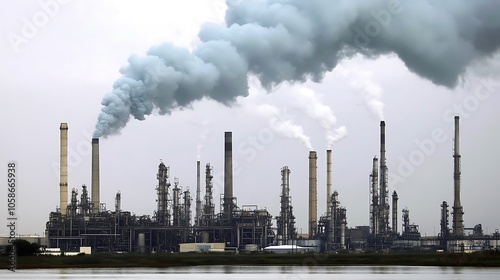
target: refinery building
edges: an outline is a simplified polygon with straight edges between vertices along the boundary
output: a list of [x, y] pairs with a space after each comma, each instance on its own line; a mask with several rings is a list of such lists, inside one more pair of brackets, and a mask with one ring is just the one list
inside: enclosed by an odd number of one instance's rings
[[[370, 180], [370, 194], [369, 225], [348, 226], [348, 210], [341, 205], [338, 191], [332, 191], [332, 150], [326, 150], [326, 187], [317, 187], [317, 168], [318, 152], [310, 151], [308, 157], [309, 164], [308, 235], [298, 235], [290, 192], [290, 170], [287, 166], [281, 167], [281, 192], [275, 203], [280, 203], [280, 212], [274, 216], [266, 210], [254, 205], [239, 205], [233, 194], [232, 132], [224, 132], [224, 192], [217, 207], [213, 194], [213, 167], [208, 163], [203, 165], [197, 160], [197, 183], [194, 198], [190, 191], [181, 187], [177, 179], [171, 180], [168, 166], [161, 162], [157, 171], [157, 186], [151, 186], [151, 190], [156, 192], [156, 209], [152, 215], [135, 215], [121, 207], [121, 193], [116, 193], [114, 209], [107, 209], [100, 199], [99, 138], [92, 139], [91, 188], [83, 185], [80, 190], [74, 188], [68, 194], [68, 126], [65, 122], [60, 125], [60, 197], [59, 206], [55, 212], [51, 212], [46, 227], [47, 248], [58, 248], [67, 252], [77, 252], [82, 247], [90, 247], [93, 252], [143, 252], [222, 251], [236, 252], [260, 250], [282, 252], [397, 251], [432, 251], [469, 252], [481, 250], [500, 249], [498, 231], [490, 235], [483, 234], [481, 223], [466, 229], [463, 221], [464, 209], [460, 202], [461, 175], [459, 137], [459, 117], [455, 116], [454, 157], [454, 196], [452, 206], [445, 201], [435, 208], [441, 207], [440, 230], [438, 236], [422, 237], [416, 224], [411, 222], [409, 209], [398, 209], [398, 194], [390, 189], [386, 162], [385, 121], [380, 122], [380, 155], [372, 159], [372, 171], [366, 170]], [[317, 194], [326, 196], [326, 213], [318, 218]]]

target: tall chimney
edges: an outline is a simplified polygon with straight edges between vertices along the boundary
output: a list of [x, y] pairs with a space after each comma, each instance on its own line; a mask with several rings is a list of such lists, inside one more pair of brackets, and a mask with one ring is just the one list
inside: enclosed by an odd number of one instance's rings
[[460, 185], [461, 171], [460, 162], [461, 156], [459, 150], [459, 116], [454, 116], [455, 124], [454, 152], [453, 156], [454, 160], [454, 194], [453, 217], [453, 234], [456, 236], [463, 236], [463, 230], [464, 232], [463, 223], [463, 209], [461, 205], [460, 194]]
[[326, 202], [327, 216], [331, 216], [331, 206], [332, 186], [332, 150], [327, 150], [327, 185]]
[[317, 227], [317, 155], [316, 151], [310, 151], [309, 156], [309, 237], [313, 239], [316, 235]]
[[233, 173], [232, 162], [232, 132], [225, 132], [225, 142], [224, 149], [225, 153], [224, 162], [225, 169], [224, 176], [224, 200], [223, 204], [224, 208], [224, 212], [227, 218], [231, 219], [232, 215], [233, 205], [233, 178], [232, 171]]
[[380, 234], [385, 235], [389, 233], [389, 207], [388, 200], [387, 171], [386, 160], [385, 137], [385, 121], [381, 121], [380, 124], [380, 169], [379, 173], [380, 183], [380, 195], [379, 197], [380, 221], [379, 225], [380, 229]]
[[370, 212], [371, 224], [371, 233], [374, 237], [378, 234], [379, 226], [379, 220], [380, 222], [379, 215], [380, 214], [379, 207], [379, 194], [378, 171], [378, 158], [374, 156], [373, 161], [372, 173], [370, 174], [371, 186], [371, 197], [372, 199]]
[[196, 210], [195, 225], [199, 225], [199, 223], [201, 216], [201, 208], [200, 187], [201, 189], [200, 182], [200, 162], [198, 159], [197, 164], [197, 181], [196, 200]]
[[397, 229], [398, 229], [397, 221], [398, 201], [398, 196], [396, 191], [394, 191], [392, 195], [392, 231], [394, 236], [396, 236], [398, 233]]
[[61, 123], [60, 126], [60, 212], [62, 216], [67, 216], [68, 194], [68, 180], [67, 176], [68, 172], [68, 127], [67, 123]]
[[93, 206], [92, 213], [98, 213], [100, 209], [100, 184], [99, 153], [99, 138], [92, 138], [92, 155], [91, 178], [91, 201]]

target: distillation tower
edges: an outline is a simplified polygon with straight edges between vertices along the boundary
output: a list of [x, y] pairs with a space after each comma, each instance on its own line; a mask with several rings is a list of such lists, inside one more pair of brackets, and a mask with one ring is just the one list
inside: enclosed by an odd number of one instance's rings
[[281, 208], [280, 215], [276, 218], [277, 222], [277, 239], [278, 245], [292, 245], [295, 238], [296, 240], [295, 218], [293, 214], [293, 208], [291, 202], [290, 190], [289, 181], [290, 169], [286, 166], [281, 169], [281, 192], [280, 199]]

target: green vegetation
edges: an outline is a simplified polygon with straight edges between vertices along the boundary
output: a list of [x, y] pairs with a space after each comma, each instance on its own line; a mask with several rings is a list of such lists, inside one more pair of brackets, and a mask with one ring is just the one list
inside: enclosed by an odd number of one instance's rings
[[[36, 255], [39, 251], [40, 247], [39, 244], [35, 243], [30, 243], [29, 241], [22, 239], [17, 239], [13, 242], [16, 248], [16, 252], [17, 256], [25, 256]], [[8, 245], [5, 251], [10, 253], [12, 249], [12, 245]]]
[[[17, 268], [79, 268], [102, 267], [162, 267], [208, 265], [296, 265], [300, 266], [331, 265], [404, 265], [427, 266], [485, 266], [500, 267], [500, 252], [482, 252], [466, 254], [436, 253], [363, 253], [321, 254], [268, 254], [262, 253], [246, 254], [212, 253], [178, 253], [144, 254], [130, 253], [118, 254], [104, 253], [88, 255], [68, 256], [19, 256], [17, 262]], [[7, 257], [3, 257], [0, 268], [8, 268]]]

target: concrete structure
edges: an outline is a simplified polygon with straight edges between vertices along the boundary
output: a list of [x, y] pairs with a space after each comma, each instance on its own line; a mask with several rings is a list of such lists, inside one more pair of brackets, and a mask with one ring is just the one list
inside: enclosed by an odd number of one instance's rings
[[60, 126], [60, 204], [59, 206], [62, 217], [67, 215], [68, 197], [68, 139], [68, 127], [67, 123], [61, 123]]
[[[500, 249], [500, 235], [497, 231], [492, 235], [483, 234], [481, 223], [471, 228], [464, 228], [462, 219], [463, 211], [460, 199], [460, 186], [459, 118], [456, 116], [454, 146], [454, 197], [452, 230], [449, 226], [448, 205], [445, 200], [441, 205], [441, 228], [437, 236], [422, 237], [417, 224], [411, 223], [408, 208], [402, 211], [402, 230], [398, 231], [398, 211], [399, 197], [395, 190], [392, 194], [392, 208], [389, 207], [388, 172], [386, 161], [385, 121], [380, 123], [380, 158], [373, 158], [369, 184], [370, 221], [368, 226], [347, 227], [347, 210], [340, 204], [338, 191], [332, 192], [332, 162], [331, 149], [326, 152], [326, 192], [327, 207], [324, 215], [318, 219], [317, 198], [317, 155], [315, 151], [309, 151], [308, 199], [300, 197], [295, 203], [308, 203], [308, 234], [297, 234], [289, 185], [295, 185], [290, 177], [290, 169], [285, 165], [281, 170], [280, 214], [276, 217], [276, 225], [272, 224], [272, 215], [265, 209], [260, 209], [255, 205], [239, 205], [233, 191], [232, 132], [224, 132], [224, 164], [221, 169], [224, 173], [224, 192], [218, 201], [220, 208], [216, 212], [213, 191], [214, 167], [207, 163], [205, 170], [205, 193], [202, 197], [200, 161], [196, 161], [196, 212], [193, 226], [191, 219], [191, 195], [187, 187], [183, 187], [178, 178], [170, 185], [170, 168], [162, 162], [158, 165], [157, 182], [155, 187], [157, 207], [152, 216], [146, 215], [136, 215], [121, 208], [121, 192], [116, 194], [114, 211], [105, 210], [105, 205], [99, 202], [99, 139], [92, 139], [92, 196], [91, 200], [86, 185], [82, 186], [80, 200], [78, 190], [73, 187], [69, 204], [67, 198], [67, 124], [61, 124], [61, 151], [60, 208], [50, 214], [46, 227], [47, 246], [66, 252], [78, 252], [81, 247], [90, 247], [93, 252], [174, 252], [182, 250], [179, 244], [224, 243], [224, 251], [240, 252], [265, 248], [276, 245], [296, 245], [317, 252], [359, 251], [403, 251], [407, 250], [430, 251], [470, 252], [479, 250]], [[183, 245], [183, 250], [203, 251], [204, 245]], [[274, 248], [283, 251], [301, 248], [292, 246]], [[304, 181], [296, 184], [304, 186], [308, 182]], [[436, 221], [439, 206], [436, 205]]]
[[309, 156], [309, 215], [309, 236], [311, 239], [315, 238], [317, 230], [317, 198], [317, 155], [316, 151], [310, 151]]
[[454, 147], [454, 151], [453, 155], [454, 161], [454, 193], [453, 216], [453, 235], [457, 237], [463, 236], [464, 232], [463, 219], [463, 214], [464, 214], [460, 199], [461, 177], [461, 172], [460, 159], [461, 159], [459, 143], [459, 117], [455, 115], [454, 122], [455, 128]]
[[224, 199], [223, 203], [225, 218], [229, 220], [232, 218], [232, 214], [234, 206], [233, 198], [233, 178], [232, 171], [233, 173], [232, 160], [232, 132], [225, 132], [224, 151]]

